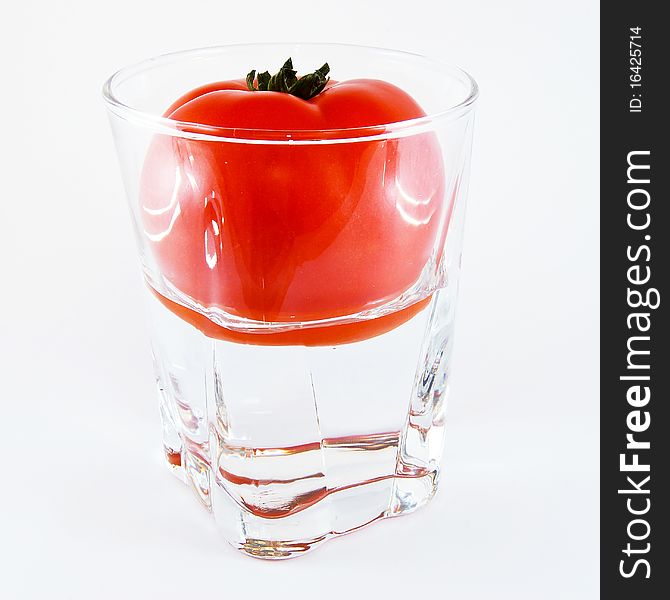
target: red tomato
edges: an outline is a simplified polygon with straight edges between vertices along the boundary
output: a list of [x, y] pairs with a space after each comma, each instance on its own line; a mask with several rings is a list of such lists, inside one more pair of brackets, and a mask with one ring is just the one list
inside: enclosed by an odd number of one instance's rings
[[[195, 140], [160, 135], [152, 142], [143, 169], [140, 192], [142, 223], [152, 252], [164, 276], [181, 291], [202, 305], [218, 307], [238, 316], [265, 321], [305, 321], [344, 315], [382, 305], [414, 285], [434, 250], [447, 211], [442, 156], [433, 133], [387, 140], [299, 145]], [[359, 79], [330, 84], [323, 92], [308, 100], [275, 91], [249, 91], [242, 81], [227, 81], [203, 86], [183, 96], [169, 108], [165, 115], [180, 121], [227, 128], [305, 131], [368, 127], [425, 116], [421, 108], [409, 95], [394, 85], [379, 80]]]

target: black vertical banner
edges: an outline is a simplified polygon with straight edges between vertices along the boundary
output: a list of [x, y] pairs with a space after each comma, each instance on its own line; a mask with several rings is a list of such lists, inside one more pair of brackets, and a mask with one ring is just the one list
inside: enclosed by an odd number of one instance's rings
[[667, 309], [670, 304], [670, 291], [667, 284], [670, 267], [670, 223], [668, 219], [670, 160], [668, 152], [670, 112], [669, 86], [670, 30], [661, 14], [662, 2], [622, 2], [601, 3], [601, 568], [601, 597], [608, 599], [657, 599], [670, 597], [670, 542], [667, 514], [670, 510], [668, 475], [670, 464], [670, 433], [668, 380], [670, 353]]

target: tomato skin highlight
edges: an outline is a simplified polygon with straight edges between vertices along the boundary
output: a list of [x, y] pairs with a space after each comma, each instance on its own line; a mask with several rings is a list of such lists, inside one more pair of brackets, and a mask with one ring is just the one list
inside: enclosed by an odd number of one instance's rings
[[[397, 297], [414, 284], [433, 253], [446, 219], [444, 172], [440, 147], [433, 133], [384, 140], [300, 145], [195, 140], [158, 135], [150, 146], [143, 169], [140, 194], [142, 224], [155, 260], [168, 281], [203, 306], [216, 307], [238, 316], [261, 321], [286, 322], [326, 319], [377, 307]], [[280, 92], [248, 91], [242, 81], [219, 82], [198, 88], [181, 97], [165, 113], [178, 121], [225, 128], [306, 131], [372, 127], [424, 116], [422, 109], [408, 94], [387, 82], [360, 79], [330, 84], [323, 92], [308, 101]]]
[[171, 117], [174, 111], [193, 99], [214, 91], [225, 90], [238, 90], [242, 91], [247, 90], [245, 80], [231, 80], [206, 84], [195, 88], [183, 95], [171, 104], [164, 112], [164, 117]]

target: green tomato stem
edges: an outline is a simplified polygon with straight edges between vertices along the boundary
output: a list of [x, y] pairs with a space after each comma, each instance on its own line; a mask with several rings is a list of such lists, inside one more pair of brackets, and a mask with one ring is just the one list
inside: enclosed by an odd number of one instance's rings
[[309, 100], [323, 91], [329, 79], [328, 74], [330, 70], [328, 63], [313, 72], [298, 78], [292, 64], [293, 59], [289, 58], [275, 75], [271, 75], [268, 71], [256, 74], [256, 70], [251, 70], [246, 77], [247, 88], [251, 91], [273, 91], [290, 94], [305, 100]]

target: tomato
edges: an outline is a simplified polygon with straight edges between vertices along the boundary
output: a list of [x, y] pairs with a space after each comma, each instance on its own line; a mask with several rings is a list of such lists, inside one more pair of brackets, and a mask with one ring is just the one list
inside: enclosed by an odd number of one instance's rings
[[[324, 143], [335, 135], [330, 130], [373, 127], [425, 116], [423, 110], [406, 92], [387, 82], [368, 78], [329, 83], [308, 100], [285, 92], [250, 90], [242, 80], [217, 82], [192, 90], [173, 103], [164, 115], [178, 121], [229, 129], [232, 135], [223, 141], [207, 141], [157, 135], [149, 148], [142, 173], [140, 195], [142, 225], [155, 261], [168, 282], [203, 306], [219, 308], [237, 316], [264, 321], [283, 322], [317, 320], [350, 314], [382, 305], [408, 290], [419, 278], [439, 242], [446, 217], [444, 173], [440, 148], [432, 133], [371, 141], [352, 139], [344, 143]], [[298, 139], [303, 131], [316, 143], [274, 144], [246, 138], [266, 135], [262, 130], [292, 131]], [[354, 135], [363, 136], [366, 130], [357, 130]]]

